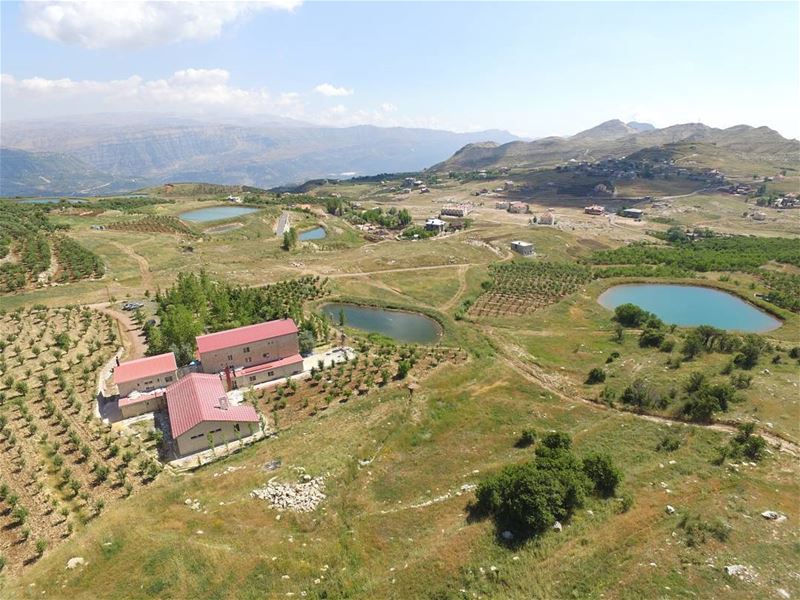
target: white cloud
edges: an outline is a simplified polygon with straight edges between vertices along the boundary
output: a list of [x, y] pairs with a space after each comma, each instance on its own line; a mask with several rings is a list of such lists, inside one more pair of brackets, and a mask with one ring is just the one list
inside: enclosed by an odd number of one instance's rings
[[191, 116], [239, 116], [270, 115], [304, 120], [330, 126], [346, 126], [366, 124], [389, 127], [416, 127], [443, 128], [452, 124], [436, 118], [401, 114], [393, 104], [383, 103], [373, 107], [348, 107], [340, 103], [330, 107], [322, 106], [307, 93], [271, 91], [264, 88], [245, 88], [236, 86], [231, 79], [231, 74], [225, 69], [185, 68], [163, 78], [147, 79], [137, 75], [115, 80], [80, 80], [67, 78], [49, 79], [42, 77], [18, 78], [10, 74], [0, 74], [3, 120], [33, 119], [47, 116], [109, 112], [158, 112]]
[[291, 10], [302, 4], [302, 0], [277, 0], [238, 2], [216, 1], [195, 2], [191, 1], [111, 1], [107, 0], [42, 2], [27, 0], [23, 12], [25, 24], [32, 33], [50, 40], [92, 49], [105, 48], [125, 48], [132, 49], [192, 40], [209, 40], [220, 36], [226, 27], [245, 17], [267, 8]]
[[318, 85], [314, 88], [314, 92], [330, 97], [348, 96], [353, 95], [354, 91], [352, 89], [348, 89], [344, 87], [338, 87], [328, 83], [323, 83]]
[[274, 96], [264, 89], [245, 89], [230, 85], [230, 73], [223, 69], [190, 69], [178, 70], [168, 78], [148, 80], [136, 75], [124, 79], [104, 81], [61, 79], [47, 79], [40, 77], [21, 79], [6, 74], [2, 75], [2, 93], [5, 102], [20, 108], [31, 108], [37, 105], [45, 107], [58, 103], [59, 109], [80, 106], [81, 112], [109, 110], [176, 110], [182, 112], [199, 112], [213, 110], [223, 110], [238, 114], [274, 113], [286, 116], [299, 116], [303, 110], [302, 99], [297, 93], [285, 93]]

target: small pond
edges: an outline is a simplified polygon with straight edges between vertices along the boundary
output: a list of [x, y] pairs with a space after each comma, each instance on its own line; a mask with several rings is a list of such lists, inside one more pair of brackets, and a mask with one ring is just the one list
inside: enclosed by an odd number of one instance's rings
[[260, 209], [236, 206], [214, 206], [185, 212], [178, 215], [181, 219], [191, 222], [206, 222], [222, 220], [236, 217], [256, 212]]
[[442, 328], [435, 320], [418, 313], [355, 305], [343, 303], [329, 303], [321, 307], [322, 313], [338, 323], [340, 309], [344, 312], [346, 326], [381, 334], [401, 342], [414, 343], [435, 343], [442, 334]]
[[622, 304], [631, 303], [653, 313], [667, 323], [682, 326], [710, 325], [722, 329], [746, 332], [766, 332], [780, 327], [782, 322], [778, 319], [736, 296], [726, 292], [707, 287], [687, 285], [655, 284], [629, 284], [612, 287], [599, 295], [598, 302], [603, 306], [612, 310]]
[[298, 237], [300, 241], [306, 241], [323, 239], [326, 237], [327, 233], [324, 227], [319, 226], [315, 228], [301, 232]]

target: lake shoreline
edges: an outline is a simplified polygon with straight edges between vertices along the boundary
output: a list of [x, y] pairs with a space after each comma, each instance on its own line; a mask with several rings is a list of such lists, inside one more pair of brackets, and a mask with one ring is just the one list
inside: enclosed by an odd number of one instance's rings
[[[733, 293], [721, 286], [701, 285], [685, 282], [644, 281], [646, 282], [627, 281], [607, 286], [596, 298], [596, 302], [608, 310], [613, 311], [618, 305], [631, 303], [651, 312], [666, 322], [682, 327], [695, 327], [705, 323], [726, 330], [762, 334], [777, 330], [784, 325], [785, 321], [771, 311], [767, 311], [740, 294]], [[673, 294], [671, 298], [666, 298], [664, 294]]]

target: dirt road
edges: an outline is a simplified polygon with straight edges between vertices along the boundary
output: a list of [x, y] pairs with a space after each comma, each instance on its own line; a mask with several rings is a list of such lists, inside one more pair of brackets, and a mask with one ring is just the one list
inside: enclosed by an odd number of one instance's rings
[[126, 255], [131, 258], [137, 263], [140, 275], [142, 286], [146, 289], [154, 289], [153, 281], [149, 263], [145, 257], [135, 252], [133, 248], [120, 243], [112, 241], [111, 244], [116, 247]]
[[122, 343], [125, 350], [125, 360], [131, 360], [145, 356], [147, 349], [145, 337], [131, 315], [114, 308], [108, 303], [91, 304], [89, 307], [114, 318], [118, 322], [122, 338]]

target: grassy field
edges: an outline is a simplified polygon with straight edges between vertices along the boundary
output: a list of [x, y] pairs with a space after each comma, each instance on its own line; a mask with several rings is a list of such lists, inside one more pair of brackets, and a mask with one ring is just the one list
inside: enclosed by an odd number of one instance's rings
[[[125, 500], [109, 502], [100, 516], [83, 521], [66, 543], [54, 543], [29, 567], [0, 570], [0, 597], [145, 598], [515, 598], [763, 598], [799, 595], [797, 538], [798, 456], [771, 448], [762, 462], [716, 461], [731, 434], [707, 427], [651, 420], [595, 401], [604, 386], [617, 393], [638, 377], [666, 390], [699, 370], [717, 382], [730, 355], [706, 354], [673, 370], [665, 365], [671, 354], [638, 346], [636, 330], [615, 341], [611, 314], [595, 300], [614, 280], [583, 281], [525, 314], [492, 317], [463, 311], [481, 295], [493, 264], [511, 261], [510, 240], [533, 241], [537, 261], [572, 262], [596, 250], [647, 239], [647, 229], [666, 229], [668, 219], [734, 233], [799, 236], [800, 226], [793, 215], [761, 227], [741, 218], [741, 199], [721, 195], [675, 198], [661, 222], [598, 218], [582, 214], [586, 198], [559, 198], [532, 192], [533, 214], [555, 208], [557, 226], [529, 226], [530, 215], [514, 215], [493, 208], [496, 198], [471, 196], [493, 182], [441, 180], [429, 194], [398, 195], [377, 184], [344, 183], [319, 187], [320, 196], [336, 193], [366, 206], [407, 208], [417, 223], [436, 214], [444, 201], [478, 201], [469, 229], [432, 240], [367, 242], [353, 225], [319, 210], [292, 213], [293, 224], [302, 230], [323, 224], [328, 237], [285, 252], [272, 230], [281, 207], [270, 205], [255, 213], [220, 223], [188, 224], [191, 233], [96, 229], [91, 226], [143, 218], [118, 211], [87, 215], [54, 213], [53, 219], [70, 226], [69, 235], [104, 258], [106, 277], [0, 297], [0, 310], [42, 303], [52, 306], [137, 298], [171, 284], [180, 272], [203, 268], [216, 279], [254, 286], [306, 274], [328, 276], [331, 293], [325, 300], [346, 300], [416, 310], [436, 318], [445, 327], [442, 343], [455, 358], [412, 372], [414, 392], [398, 381], [319, 409], [322, 392], [301, 387], [291, 399], [279, 434], [212, 465], [179, 476], [166, 471]], [[625, 476], [616, 496], [603, 500], [592, 498], [564, 527], [524, 543], [504, 542], [490, 520], [471, 519], [472, 485], [502, 466], [526, 460], [532, 451], [515, 445], [524, 428], [570, 432], [578, 457], [598, 449], [611, 455]], [[800, 316], [775, 308], [786, 324], [766, 336], [777, 350], [762, 357], [749, 388], [740, 390], [724, 421], [757, 420], [761, 430], [800, 442], [797, 362], [789, 359], [787, 349], [800, 344]], [[287, 483], [298, 480], [298, 467], [325, 480], [326, 501], [313, 513], [278, 512], [248, 494], [274, 476]], [[197, 187], [169, 191], [170, 203], [148, 208], [150, 215], [171, 217], [222, 199]], [[749, 298], [766, 291], [762, 281], [748, 273], [705, 273], [705, 281]], [[659, 184], [627, 190], [642, 195], [681, 194], [691, 190]], [[747, 581], [724, 574], [725, 565], [743, 564], [757, 576]], [[585, 385], [586, 374], [595, 366], [607, 369], [604, 385]], [[786, 522], [767, 521], [759, 515], [769, 509], [788, 515]], [[522, 178], [511, 178], [545, 186], [548, 174], [531, 173]], [[674, 452], [657, 449], [665, 436], [679, 440]], [[64, 567], [70, 558], [82, 557], [87, 564], [70, 571]], [[674, 417], [671, 406], [652, 414]], [[193, 511], [185, 500], [198, 500], [202, 509]], [[210, 234], [229, 222], [242, 225]], [[687, 331], [669, 333], [679, 342]], [[10, 565], [16, 554], [3, 549]], [[606, 365], [612, 351], [621, 355]]]

